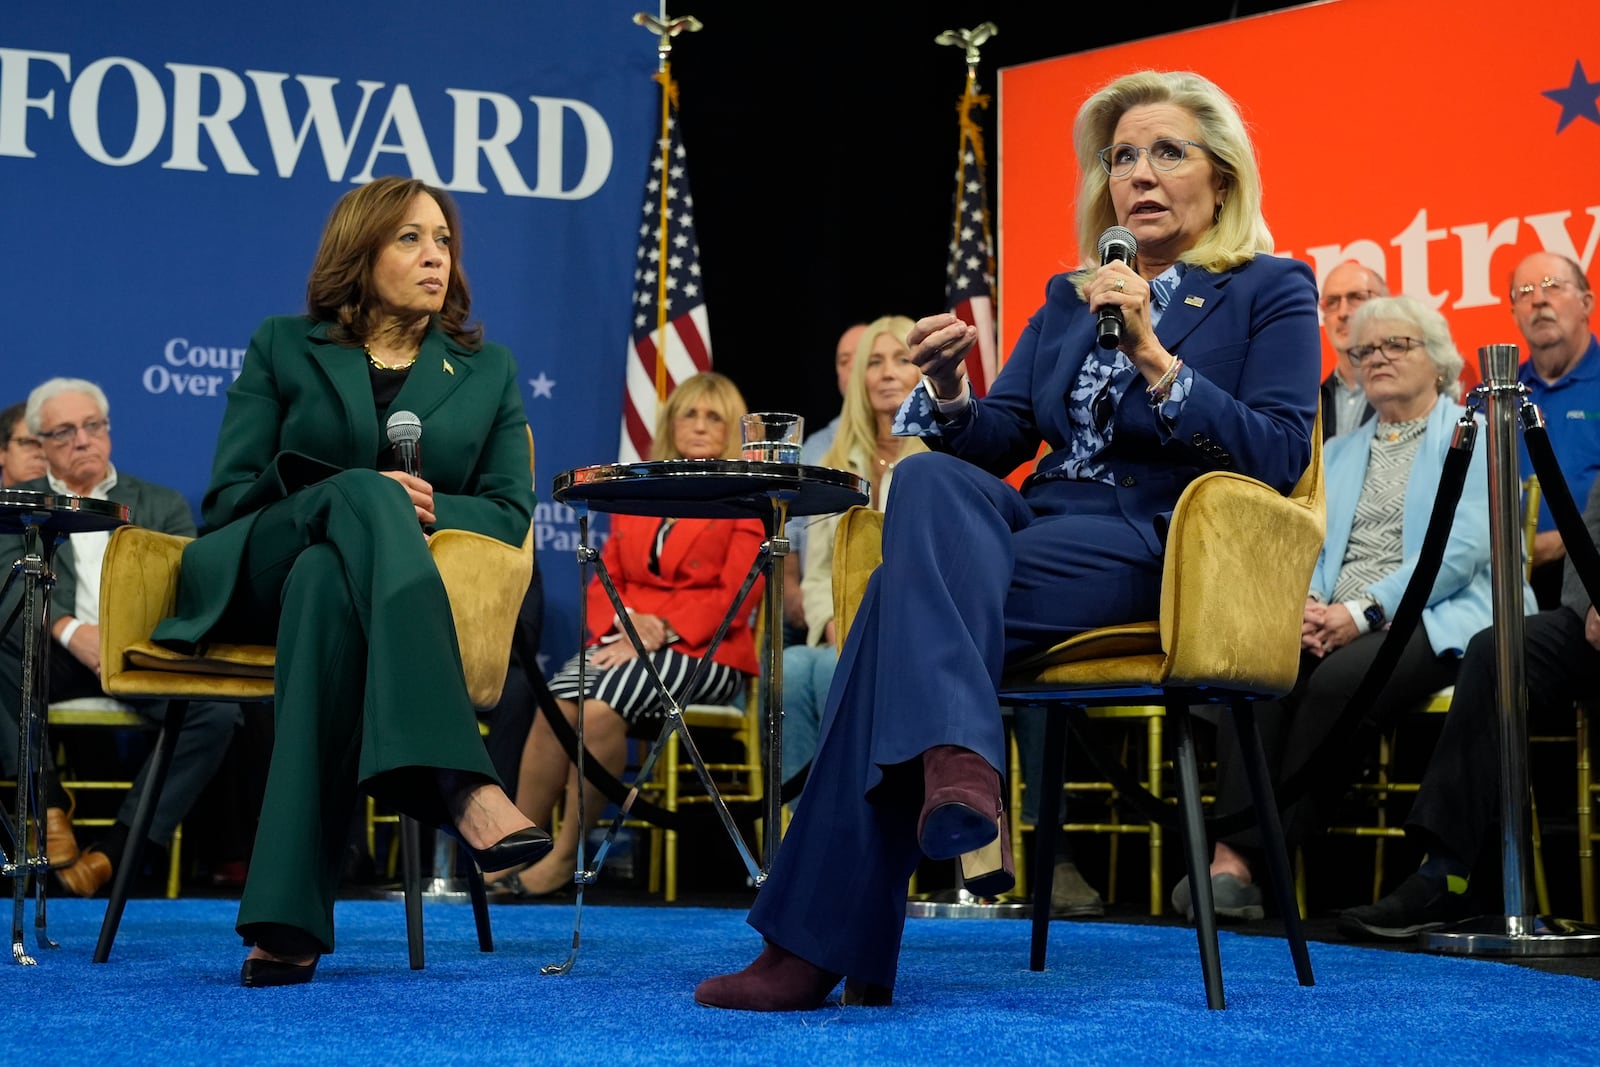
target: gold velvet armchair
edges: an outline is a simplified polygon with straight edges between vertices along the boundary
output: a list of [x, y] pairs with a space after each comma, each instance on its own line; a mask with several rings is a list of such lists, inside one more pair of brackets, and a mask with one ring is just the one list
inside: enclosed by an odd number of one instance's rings
[[[101, 671], [103, 688], [110, 696], [167, 699], [171, 703], [130, 834], [130, 852], [116, 873], [94, 960], [103, 963], [109, 956], [138, 857], [189, 699], [260, 703], [273, 699], [274, 646], [210, 642], [188, 656], [155, 644], [149, 639], [157, 624], [175, 609], [182, 550], [188, 539], [126, 525], [113, 533], [104, 558], [101, 589]], [[480, 709], [496, 704], [504, 687], [515, 620], [533, 568], [534, 532], [532, 525], [520, 548], [467, 530], [442, 530], [433, 535], [428, 544], [448, 594], [469, 694]], [[420, 969], [424, 962], [421, 915], [420, 829], [413, 820], [403, 819], [401, 833], [410, 967]], [[470, 863], [468, 878], [482, 951], [493, 951], [482, 876]]]
[[[1279, 824], [1250, 702], [1288, 693], [1297, 677], [1306, 589], [1326, 532], [1320, 418], [1312, 433], [1312, 462], [1287, 497], [1258, 481], [1231, 472], [1209, 471], [1190, 484], [1177, 503], [1168, 533], [1159, 619], [1083, 632], [1008, 667], [998, 696], [1000, 704], [1049, 708], [1043, 798], [1060, 794], [1067, 708], [1164, 703], [1174, 739], [1179, 811], [1198, 927], [1197, 935], [1208, 1005], [1216, 1010], [1225, 1006], [1189, 705], [1201, 703], [1227, 703], [1237, 718], [1253, 797], [1268, 848], [1270, 879], [1285, 925], [1299, 982], [1309, 986], [1313, 980]], [[841, 643], [880, 556], [882, 515], [859, 507], [847, 514], [836, 532], [834, 590]], [[1033, 937], [1030, 968], [1043, 970], [1048, 934], [1055, 820], [1041, 819], [1035, 848]]]

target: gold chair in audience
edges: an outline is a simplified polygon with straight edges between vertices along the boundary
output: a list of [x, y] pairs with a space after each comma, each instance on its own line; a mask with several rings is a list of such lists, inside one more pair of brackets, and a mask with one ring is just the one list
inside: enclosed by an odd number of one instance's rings
[[1593, 813], [1596, 797], [1600, 795], [1600, 784], [1593, 779], [1590, 749], [1589, 724], [1593, 715], [1600, 711], [1600, 699], [1592, 696], [1577, 703], [1575, 711], [1575, 734], [1577, 785], [1577, 854], [1580, 883], [1582, 918], [1585, 923], [1596, 923], [1595, 874], [1593, 845], [1600, 837], [1595, 828]]
[[[1164, 826], [1137, 818], [1125, 819], [1117, 789], [1110, 781], [1100, 780], [1067, 781], [1063, 787], [1068, 797], [1069, 821], [1061, 824], [1057, 832], [1099, 834], [1108, 836], [1108, 870], [1104, 900], [1111, 905], [1118, 901], [1119, 846], [1122, 836], [1145, 837], [1148, 861], [1149, 914], [1156, 918], [1164, 913], [1163, 867]], [[1155, 704], [1085, 708], [1088, 720], [1123, 728], [1120, 758], [1126, 768], [1132, 759], [1139, 759], [1141, 785], [1153, 795], [1161, 798], [1165, 771], [1171, 765], [1163, 756], [1165, 706]], [[1024, 833], [1036, 829], [1016, 815], [1008, 820], [1016, 866], [1015, 896], [1026, 897], [1027, 891]], [[1009, 742], [1009, 812], [1021, 813], [1024, 790], [1015, 736]], [[1083, 804], [1099, 805], [1105, 814], [1102, 820], [1073, 818]]]
[[[725, 803], [758, 805], [764, 795], [759, 678], [747, 683], [743, 705], [690, 704], [684, 708], [683, 721], [697, 739], [715, 731], [721, 743], [728, 746], [726, 758], [706, 760], [706, 767]], [[669, 737], [658, 764], [657, 773], [661, 807], [672, 813], [711, 805], [709, 796], [703, 791], [692, 764], [680, 759], [680, 741], [675, 732]], [[659, 853], [664, 861], [664, 899], [668, 904], [677, 900], [679, 831], [653, 828], [651, 844], [660, 843]], [[658, 851], [652, 847], [652, 868]], [[759, 623], [756, 643], [760, 648]]]
[[[159, 728], [129, 706], [108, 697], [85, 697], [51, 703], [47, 708], [48, 724], [54, 739], [56, 730], [106, 729], [151, 732]], [[102, 792], [123, 795], [133, 789], [133, 780], [106, 780], [81, 777], [79, 769], [70, 761], [58, 764], [63, 772], [59, 783], [77, 802], [83, 792]], [[169, 855], [166, 889], [167, 899], [177, 899], [181, 888], [181, 853], [183, 829], [181, 823], [175, 830], [168, 847]], [[107, 827], [115, 822], [115, 817], [74, 813], [73, 822], [78, 827]]]
[[[999, 693], [1000, 703], [1050, 708], [1045, 791], [1059, 783], [1066, 709], [1162, 702], [1173, 730], [1187, 865], [1196, 888], [1197, 937], [1208, 1006], [1225, 1007], [1215, 915], [1209, 907], [1208, 861], [1189, 711], [1190, 704], [1225, 702], [1241, 720], [1254, 797], [1270, 792], [1248, 701], [1288, 693], [1297, 677], [1305, 591], [1326, 533], [1320, 415], [1311, 435], [1312, 458], [1303, 476], [1288, 497], [1245, 475], [1209, 471], [1189, 485], [1176, 505], [1168, 532], [1159, 619], [1086, 631], [1008, 668]], [[848, 512], [836, 532], [834, 584], [835, 618], [842, 640], [881, 554], [882, 515], [861, 507]], [[1043, 970], [1048, 935], [1054, 823], [1044, 820], [1036, 846], [1032, 970]], [[1280, 836], [1271, 872], [1299, 982], [1310, 985], [1312, 975]], [[1276, 807], [1262, 813], [1270, 832], [1277, 829]]]
[[[157, 624], [174, 610], [183, 548], [188, 539], [127, 525], [113, 532], [102, 566], [101, 671], [103, 689], [112, 696], [167, 699], [172, 702], [133, 827], [128, 861], [118, 868], [94, 957], [97, 963], [109, 958], [143, 832], [163, 782], [187, 701], [194, 699], [260, 703], [273, 699], [274, 646], [215, 642], [201, 646], [193, 656], [175, 652], [149, 640]], [[512, 633], [533, 565], [534, 531], [532, 525], [520, 548], [465, 530], [443, 530], [433, 535], [428, 544], [449, 598], [469, 695], [475, 707], [489, 707], [498, 701], [508, 668]], [[420, 827], [408, 818], [400, 823], [410, 966], [419, 970], [424, 964], [421, 916]], [[469, 867], [469, 878], [481, 950], [492, 951], [485, 892], [479, 871]]]

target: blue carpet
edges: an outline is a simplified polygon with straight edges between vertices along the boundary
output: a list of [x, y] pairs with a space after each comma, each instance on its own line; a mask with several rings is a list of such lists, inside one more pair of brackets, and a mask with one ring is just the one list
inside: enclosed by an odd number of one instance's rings
[[538, 966], [566, 958], [572, 909], [559, 906], [493, 908], [497, 953], [478, 953], [467, 906], [433, 904], [426, 909], [428, 966], [418, 973], [407, 969], [401, 905], [353, 900], [337, 906], [339, 952], [325, 958], [312, 985], [247, 991], [236, 984], [243, 952], [233, 931], [234, 901], [132, 901], [109, 965], [89, 962], [104, 904], [65, 899], [50, 904], [51, 931], [62, 946], [31, 969], [0, 963], [0, 1012], [9, 1035], [63, 1063], [258, 1063], [543, 1065], [568, 1063], [735, 1064], [1125, 1064], [1155, 1062], [1230, 1065], [1271, 1062], [1511, 1064], [1597, 1063], [1600, 982], [1482, 961], [1313, 944], [1318, 986], [1298, 987], [1282, 940], [1224, 934], [1222, 950], [1229, 1008], [1219, 1013], [1205, 1010], [1193, 932], [1185, 928], [1056, 922], [1048, 972], [1028, 972], [1025, 922], [911, 921], [893, 1007], [767, 1016], [700, 1009], [690, 995], [699, 978], [744, 966], [760, 947], [739, 911], [698, 908], [588, 907], [580, 962], [567, 977], [540, 976]]

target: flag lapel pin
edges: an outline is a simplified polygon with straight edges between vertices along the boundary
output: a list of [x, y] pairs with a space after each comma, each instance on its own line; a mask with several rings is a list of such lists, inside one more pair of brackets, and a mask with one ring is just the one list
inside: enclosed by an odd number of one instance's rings
[[452, 375], [455, 373], [453, 368], [447, 359], [442, 359], [442, 366], [445, 373]]
[[1204, 302], [1204, 298], [1196, 295], [1190, 295], [1185, 298], [1185, 304], [1198, 308], [1203, 306]]

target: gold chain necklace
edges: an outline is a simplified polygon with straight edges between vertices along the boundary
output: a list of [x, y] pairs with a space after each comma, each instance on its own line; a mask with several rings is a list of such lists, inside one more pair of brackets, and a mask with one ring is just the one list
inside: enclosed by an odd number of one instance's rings
[[371, 350], [370, 344], [363, 343], [363, 349], [369, 361], [374, 368], [385, 371], [397, 371], [406, 370], [415, 363], [419, 353], [413, 353], [409, 359], [395, 364], [387, 364], [378, 359]]

